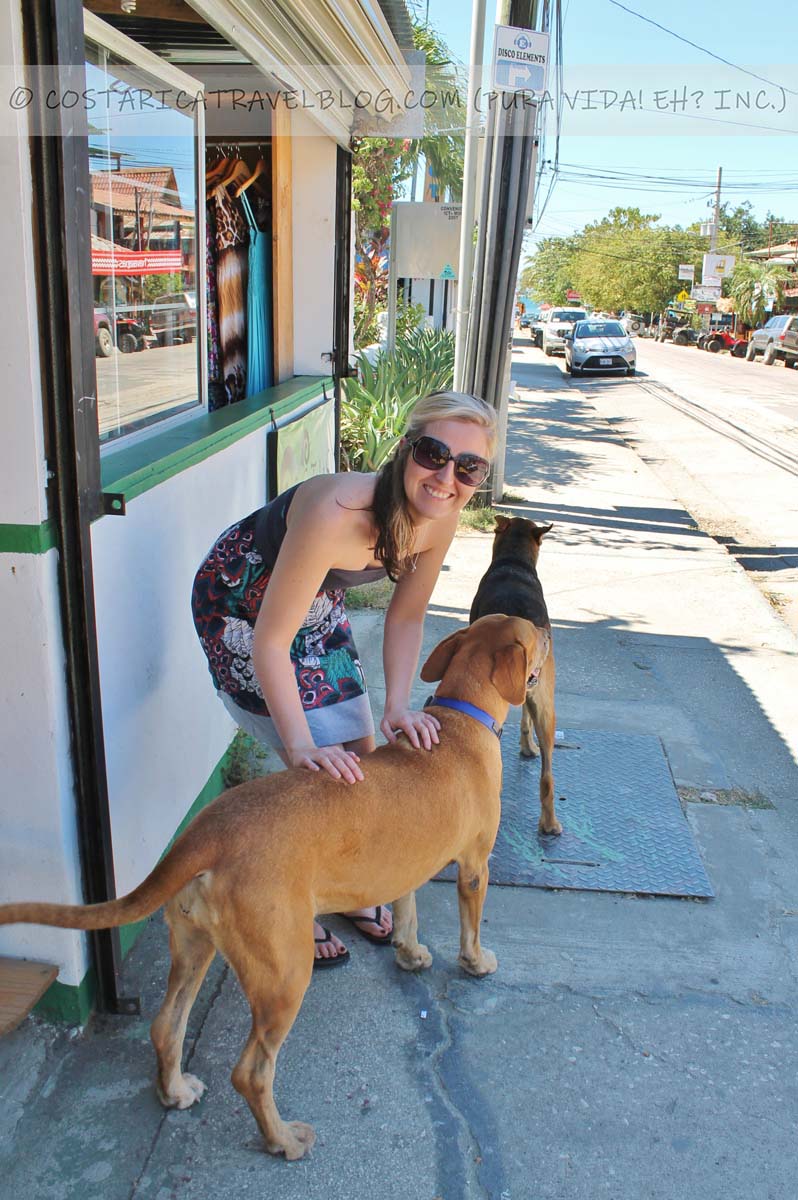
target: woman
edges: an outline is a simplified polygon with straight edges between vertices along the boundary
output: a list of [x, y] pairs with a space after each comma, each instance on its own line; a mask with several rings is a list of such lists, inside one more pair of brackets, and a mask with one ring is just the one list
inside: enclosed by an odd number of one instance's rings
[[[375, 749], [374, 727], [363, 673], [344, 607], [345, 588], [389, 577], [397, 582], [385, 619], [383, 654], [386, 695], [380, 730], [391, 743], [401, 730], [415, 747], [429, 749], [438, 741], [439, 723], [433, 715], [410, 708], [410, 693], [418, 660], [427, 605], [455, 531], [460, 511], [487, 476], [496, 436], [494, 409], [471, 395], [447, 391], [430, 394], [414, 406], [406, 433], [395, 454], [376, 474], [348, 473], [311, 477], [223, 533], [197, 572], [192, 599], [195, 624], [220, 698], [239, 725], [260, 741], [275, 748], [285, 765], [326, 772], [350, 785], [364, 779], [360, 758]], [[380, 906], [344, 914], [368, 940], [388, 945], [392, 930], [390, 911]], [[316, 966], [342, 965], [349, 953], [337, 937], [315, 923]]]

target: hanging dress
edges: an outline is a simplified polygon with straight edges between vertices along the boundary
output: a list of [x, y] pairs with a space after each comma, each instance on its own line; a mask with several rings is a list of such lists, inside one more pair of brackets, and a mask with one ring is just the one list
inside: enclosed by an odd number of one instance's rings
[[214, 411], [226, 404], [227, 400], [221, 377], [221, 353], [219, 333], [218, 308], [216, 273], [216, 234], [215, 203], [209, 203], [206, 207], [206, 292], [207, 326], [208, 390], [208, 411]]
[[259, 229], [246, 193], [240, 196], [250, 233], [247, 302], [247, 380], [246, 395], [250, 396], [273, 385], [272, 307], [271, 290], [271, 247], [269, 234]]
[[246, 326], [247, 256], [247, 225], [224, 186], [220, 185], [213, 192], [216, 209], [216, 235], [217, 257], [216, 276], [221, 357], [221, 378], [225, 389], [226, 403], [232, 403], [242, 399], [246, 394], [247, 331]]

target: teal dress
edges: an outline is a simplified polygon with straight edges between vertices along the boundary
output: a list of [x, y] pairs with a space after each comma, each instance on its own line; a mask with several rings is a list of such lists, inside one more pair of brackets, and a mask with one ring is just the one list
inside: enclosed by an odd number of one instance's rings
[[271, 252], [270, 235], [259, 229], [255, 221], [251, 206], [245, 192], [240, 196], [250, 233], [247, 305], [247, 380], [246, 395], [250, 396], [273, 385], [272, 295], [271, 272]]

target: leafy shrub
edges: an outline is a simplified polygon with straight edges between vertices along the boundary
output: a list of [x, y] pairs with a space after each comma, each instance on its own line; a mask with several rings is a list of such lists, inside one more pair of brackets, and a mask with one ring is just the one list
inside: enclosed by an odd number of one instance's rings
[[430, 392], [452, 388], [454, 357], [454, 337], [450, 332], [414, 329], [397, 340], [394, 353], [378, 352], [373, 364], [362, 353], [355, 358], [358, 376], [346, 379], [341, 416], [341, 445], [344, 464], [351, 470], [376, 471], [391, 454], [405, 429], [409, 412], [416, 400]]

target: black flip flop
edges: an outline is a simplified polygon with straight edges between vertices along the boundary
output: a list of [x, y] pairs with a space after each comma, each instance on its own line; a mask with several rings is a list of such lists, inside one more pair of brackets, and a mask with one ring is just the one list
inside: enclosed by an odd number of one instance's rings
[[[327, 969], [345, 965], [350, 959], [349, 951], [346, 948], [333, 957], [314, 957], [313, 970]], [[324, 936], [319, 938], [314, 938], [314, 942], [318, 944], [331, 940], [332, 935], [329, 929], [322, 927]]]
[[338, 914], [351, 923], [360, 936], [376, 945], [385, 946], [391, 946], [392, 942], [393, 930], [386, 935], [382, 936], [373, 934], [361, 928], [360, 922], [374, 923], [379, 924], [382, 912], [382, 905], [377, 905], [375, 909], [375, 918], [354, 918], [342, 913]]

